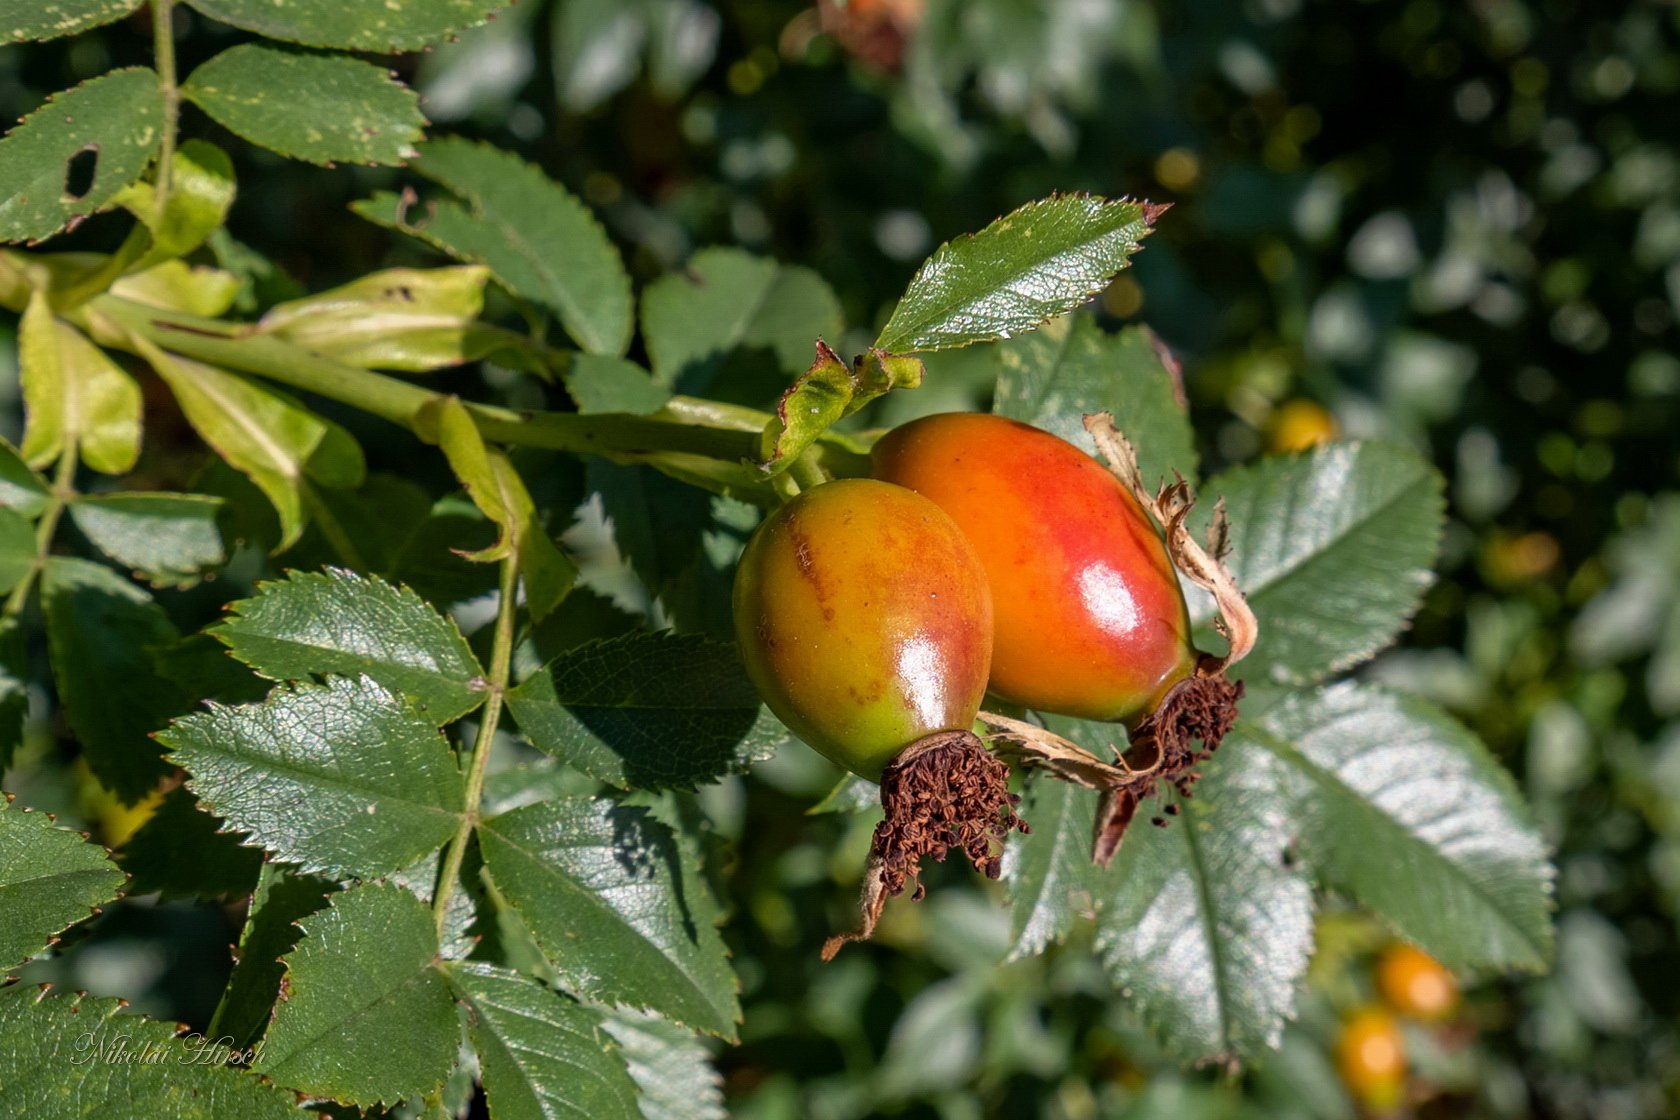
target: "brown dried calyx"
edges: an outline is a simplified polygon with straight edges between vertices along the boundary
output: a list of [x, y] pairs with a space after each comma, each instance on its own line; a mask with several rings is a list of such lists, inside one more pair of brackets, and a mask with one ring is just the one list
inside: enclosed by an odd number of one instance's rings
[[953, 849], [964, 853], [978, 870], [994, 879], [1000, 874], [1002, 845], [1012, 831], [1030, 831], [1014, 809], [1020, 798], [1008, 790], [1009, 767], [986, 750], [979, 738], [967, 731], [944, 731], [926, 737], [909, 746], [883, 773], [880, 790], [886, 818], [876, 827], [860, 903], [860, 924], [856, 930], [828, 939], [821, 957], [830, 961], [845, 943], [871, 937], [888, 897], [899, 895], [914, 880], [913, 900], [926, 894], [919, 880], [923, 857], [942, 862]]

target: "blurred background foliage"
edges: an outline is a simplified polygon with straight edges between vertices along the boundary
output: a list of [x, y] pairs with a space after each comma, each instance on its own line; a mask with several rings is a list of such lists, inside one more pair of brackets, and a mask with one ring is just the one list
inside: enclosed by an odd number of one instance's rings
[[[748, 1007], [743, 1046], [718, 1055], [729, 1110], [743, 1120], [909, 1117], [1347, 1117], [1384, 1109], [1423, 1116], [1658, 1118], [1680, 1113], [1680, 331], [1680, 7], [1656, 0], [1179, 0], [855, 0], [812, 7], [793, 0], [523, 0], [491, 24], [399, 65], [437, 125], [521, 151], [590, 201], [645, 281], [709, 244], [730, 243], [818, 270], [837, 291], [850, 325], [843, 352], [866, 346], [915, 264], [939, 242], [1055, 189], [1138, 195], [1175, 204], [1133, 267], [1101, 297], [1105, 316], [1151, 324], [1181, 357], [1208, 468], [1335, 434], [1398, 436], [1424, 449], [1451, 479], [1451, 520], [1439, 581], [1404, 644], [1365, 671], [1434, 697], [1472, 725], [1520, 778], [1558, 855], [1559, 961], [1552, 976], [1474, 987], [1447, 1024], [1404, 1026], [1413, 1071], [1399, 1101], [1361, 1101], [1335, 1073], [1338, 1026], [1375, 998], [1372, 963], [1386, 935], [1351, 913], [1327, 907], [1303, 1012], [1272, 1061], [1244, 1074], [1182, 1069], [1161, 1055], [1079, 945], [1004, 965], [1009, 921], [988, 887], [948, 868], [926, 904], [892, 907], [880, 941], [819, 965], [814, 947], [845, 919], [873, 817], [806, 813], [836, 778], [825, 762], [797, 748], [699, 798], [720, 840], [712, 868], [736, 912], [728, 929]], [[280, 267], [252, 266], [249, 307], [421, 257], [345, 208], [398, 175], [361, 167], [322, 172], [250, 149], [196, 116], [187, 127], [235, 152], [241, 188], [230, 230]], [[230, 917], [203, 903], [121, 906], [58, 969], [71, 985], [126, 996], [156, 1014], [201, 1021], [225, 974]], [[41, 46], [0, 48], [0, 118], [15, 119], [53, 91], [114, 66], [150, 60], [143, 15], [99, 32]], [[883, 421], [986, 402], [991, 366], [934, 354], [926, 388], [893, 397]], [[46, 769], [32, 800], [94, 826], [108, 844], [132, 825], [70, 768]], [[180, 12], [183, 70], [225, 46], [232, 33]], [[412, 444], [380, 432], [369, 452], [409, 474]], [[491, 371], [461, 390], [482, 396], [541, 392]], [[107, 247], [112, 233], [95, 219], [58, 247]], [[15, 370], [0, 378], [5, 433], [18, 428]], [[166, 477], [168, 437], [153, 421], [149, 462]], [[563, 471], [549, 502], [578, 493]]]

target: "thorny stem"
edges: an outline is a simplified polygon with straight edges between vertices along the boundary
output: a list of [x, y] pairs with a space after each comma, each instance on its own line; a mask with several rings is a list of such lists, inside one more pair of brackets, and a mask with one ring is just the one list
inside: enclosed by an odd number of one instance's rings
[[172, 185], [172, 164], [177, 140], [180, 94], [177, 79], [173, 30], [173, 0], [151, 0], [154, 38], [154, 62], [163, 103], [163, 126], [155, 182], [154, 203], [157, 220], [161, 221], [166, 210]]
[[37, 525], [36, 536], [36, 553], [32, 563], [9, 595], [0, 617], [9, 619], [17, 617], [26, 606], [33, 584], [45, 567], [52, 549], [57, 526], [68, 503], [75, 497], [74, 480], [79, 460], [79, 450], [75, 439], [67, 440], [59, 458], [49, 501]]
[[449, 903], [459, 876], [466, 848], [480, 819], [480, 805], [487, 763], [500, 718], [509, 679], [514, 636], [518, 586], [517, 549], [501, 561], [498, 610], [495, 623], [486, 701], [470, 756], [467, 774], [464, 812], [455, 836], [449, 846], [434, 895], [433, 907], [435, 924], [440, 942], [443, 937]]

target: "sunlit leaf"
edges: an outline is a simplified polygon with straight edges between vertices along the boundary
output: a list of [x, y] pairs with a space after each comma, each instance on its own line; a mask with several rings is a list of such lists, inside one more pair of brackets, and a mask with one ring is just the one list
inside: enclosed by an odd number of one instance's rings
[[[1253, 679], [1310, 682], [1358, 664], [1389, 643], [1413, 615], [1429, 582], [1443, 521], [1442, 478], [1429, 464], [1405, 448], [1379, 443], [1335, 443], [1298, 455], [1271, 458], [1218, 476], [1203, 486], [1192, 530], [1201, 533], [1217, 500], [1225, 500], [1230, 526], [1230, 551], [1225, 560], [1261, 623], [1259, 643], [1239, 669]], [[1203, 602], [1198, 621], [1211, 609]]]
[[454, 836], [463, 806], [462, 779], [448, 746], [431, 722], [400, 696], [364, 678], [332, 678], [323, 686], [278, 687], [263, 704], [231, 707], [213, 704], [205, 711], [177, 720], [157, 737], [171, 751], [170, 761], [190, 771], [189, 784], [206, 808], [276, 856], [306, 870], [365, 876], [387, 874], [408, 865]]
[[320, 674], [361, 675], [405, 696], [438, 726], [448, 723], [483, 703], [482, 669], [456, 625], [407, 589], [338, 569], [317, 572], [290, 571], [285, 579], [261, 584], [255, 596], [232, 603], [227, 618], [210, 630], [240, 660], [272, 680], [304, 680]]
[[1070, 194], [1032, 202], [999, 219], [977, 233], [960, 237], [942, 246], [921, 266], [875, 344], [891, 353], [958, 347], [1024, 332], [1073, 309], [1098, 293], [1129, 260], [1151, 228], [1157, 209], [1149, 203]]
[[1449, 967], [1543, 968], [1552, 956], [1551, 879], [1544, 843], [1527, 817], [1512, 780], [1467, 730], [1422, 700], [1346, 682], [1319, 692], [1295, 695], [1239, 725], [1242, 737], [1280, 759], [1294, 806], [1291, 816], [1305, 862], [1328, 884], [1367, 905]]

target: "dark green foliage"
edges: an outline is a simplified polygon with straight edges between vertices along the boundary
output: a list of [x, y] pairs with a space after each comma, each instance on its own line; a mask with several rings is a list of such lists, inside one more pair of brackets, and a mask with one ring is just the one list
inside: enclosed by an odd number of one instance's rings
[[[704, 4], [694, 0], [178, 0], [174, 62], [152, 52], [154, 2], [0, 0], [0, 40], [0, 86], [1, 238], [0, 485], [0, 775], [19, 800], [0, 815], [0, 1046], [0, 1111], [20, 1115], [295, 1115], [295, 1088], [331, 1115], [783, 1120], [1000, 1116], [1350, 1119], [1379, 1111], [1346, 1091], [1332, 1063], [1338, 1023], [1373, 999], [1372, 958], [1394, 940], [1414, 941], [1458, 972], [1467, 1007], [1444, 1027], [1408, 1023], [1406, 1108], [1421, 1116], [1657, 1120], [1679, 1108], [1674, 973], [1680, 684], [1676, 317], [1675, 25], [1661, 4], [1141, 3], [1095, 0]], [[1262, 619], [1241, 719], [1191, 798], [1145, 801], [1110, 870], [1088, 861], [1095, 792], [1030, 774], [1000, 886], [930, 866], [925, 902], [891, 901], [876, 942], [819, 965], [820, 942], [848, 924], [879, 791], [837, 775], [761, 712], [727, 645], [733, 563], [764, 508], [827, 477], [862, 473], [874, 429], [935, 410], [991, 408], [1083, 443], [1082, 413], [1106, 409], [1137, 443], [1147, 483], [1196, 483], [1195, 534], [1225, 505], [1232, 566]], [[168, 1052], [169, 1018], [265, 1051], [257, 1078], [238, 1068], [69, 1063], [78, 1036], [115, 1027]], [[1110, 759], [1124, 728], [1017, 712]], [[235, 967], [211, 1017], [222, 960], [177, 961], [182, 946], [238, 940]], [[1201, 645], [1223, 648], [1194, 596]], [[163, 1021], [116, 1015], [119, 994]], [[171, 119], [161, 74], [185, 94]], [[40, 994], [40, 978], [95, 995]]]

